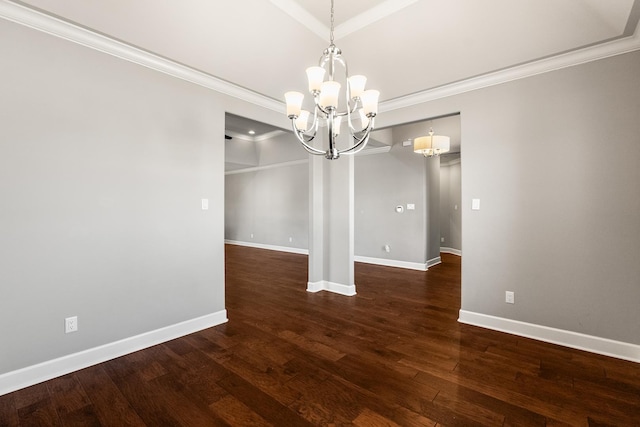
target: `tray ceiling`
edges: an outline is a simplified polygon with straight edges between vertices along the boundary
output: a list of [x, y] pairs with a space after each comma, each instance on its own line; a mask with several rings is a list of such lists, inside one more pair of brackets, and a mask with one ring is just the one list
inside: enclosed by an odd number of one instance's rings
[[[368, 75], [370, 86], [380, 89], [383, 102], [482, 75], [632, 35], [636, 30], [640, 13], [640, 0], [482, 0], [335, 0], [336, 43], [343, 51], [351, 73]], [[169, 1], [147, 0], [71, 1], [28, 0], [20, 3], [172, 60], [276, 100], [281, 100], [284, 91], [306, 89], [304, 68], [316, 63], [322, 51], [328, 44], [329, 0], [240, 0], [229, 2], [198, 0]]]

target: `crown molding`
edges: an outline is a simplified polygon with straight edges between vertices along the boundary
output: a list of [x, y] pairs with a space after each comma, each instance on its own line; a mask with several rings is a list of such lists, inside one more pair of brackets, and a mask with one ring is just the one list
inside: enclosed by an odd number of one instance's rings
[[[273, 111], [282, 112], [285, 104], [282, 102], [146, 51], [132, 46], [55, 17], [46, 14], [9, 0], [0, 0], [0, 18], [5, 19], [131, 62], [210, 89]], [[634, 51], [640, 49], [639, 23], [633, 35], [536, 61], [427, 90], [381, 102], [379, 108], [380, 113], [395, 110], [496, 85], [606, 58]], [[270, 0], [280, 8], [294, 5], [303, 10], [294, 0]], [[409, 5], [413, 0], [405, 0], [398, 4]], [[387, 7], [390, 0], [379, 5]]]
[[270, 139], [287, 133], [286, 131], [282, 130], [274, 130], [272, 131], [256, 137], [254, 139], [255, 142], [258, 142]]
[[329, 28], [317, 19], [305, 9], [295, 0], [270, 0], [272, 4], [273, 4], [295, 20], [304, 26], [312, 32], [324, 40], [326, 40], [329, 33]]
[[[349, 19], [336, 27], [334, 33], [336, 41], [365, 27], [405, 8], [417, 2], [419, 0], [388, 0], [376, 6], [366, 10], [360, 14], [354, 17]], [[327, 29], [325, 37], [329, 30]]]
[[282, 112], [284, 103], [205, 73], [103, 35], [61, 19], [8, 0], [0, 0], [0, 18], [8, 20], [31, 28], [87, 47], [175, 77], [274, 111]]
[[283, 130], [275, 130], [256, 137], [239, 133], [232, 131], [225, 131], [226, 134], [234, 138], [246, 141], [253, 142], [258, 142], [270, 139], [275, 137], [287, 133]]
[[[374, 7], [368, 9], [356, 16], [347, 20], [341, 24], [335, 27], [334, 32], [335, 40], [338, 40], [394, 13], [405, 8], [410, 5], [415, 3], [419, 0], [386, 0], [386, 1]], [[277, 7], [324, 40], [327, 40], [327, 36], [330, 32], [330, 28], [319, 20], [305, 9], [295, 0], [269, 0]]]
[[236, 132], [228, 130], [225, 130], [225, 134], [232, 137], [232, 138], [250, 142], [254, 142], [254, 137]]
[[521, 79], [610, 57], [631, 52], [640, 49], [640, 23], [632, 36], [621, 38], [604, 43], [587, 47], [502, 70], [467, 79], [446, 85], [385, 101], [380, 103], [379, 112], [386, 112], [464, 93], [508, 82]]

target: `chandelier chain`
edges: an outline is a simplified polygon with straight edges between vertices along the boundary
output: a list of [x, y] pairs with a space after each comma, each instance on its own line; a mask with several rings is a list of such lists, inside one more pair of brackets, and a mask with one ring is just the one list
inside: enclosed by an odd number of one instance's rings
[[333, 46], [334, 44], [334, 0], [331, 0], [331, 8], [330, 15], [331, 19], [330, 26], [330, 45]]

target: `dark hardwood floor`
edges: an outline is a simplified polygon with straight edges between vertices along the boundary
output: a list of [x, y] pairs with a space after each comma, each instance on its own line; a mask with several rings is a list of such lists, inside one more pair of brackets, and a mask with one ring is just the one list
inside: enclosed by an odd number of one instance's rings
[[360, 264], [356, 265], [357, 297], [346, 297], [324, 292], [306, 293], [306, 257], [228, 245], [226, 297], [229, 323], [215, 327], [0, 397], [0, 425], [7, 426], [268, 426], [352, 425], [359, 426], [577, 426], [640, 426], [640, 365], [457, 323], [460, 301], [460, 258], [444, 254], [442, 264], [423, 272]]

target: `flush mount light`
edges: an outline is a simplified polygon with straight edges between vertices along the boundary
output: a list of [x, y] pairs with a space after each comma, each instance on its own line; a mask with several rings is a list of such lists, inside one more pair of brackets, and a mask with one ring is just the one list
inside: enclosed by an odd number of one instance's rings
[[[341, 50], [334, 45], [334, 1], [331, 0], [331, 12], [330, 45], [324, 51], [317, 66], [306, 69], [309, 85], [309, 90], [314, 100], [313, 118], [310, 126], [308, 122], [311, 112], [302, 109], [304, 95], [299, 92], [285, 92], [287, 115], [292, 122], [293, 131], [305, 150], [314, 155], [322, 155], [331, 160], [338, 159], [341, 154], [355, 154], [364, 148], [374, 127], [374, 119], [377, 113], [379, 93], [377, 90], [365, 90], [366, 77], [361, 75], [349, 76], [347, 65], [341, 54]], [[308, 145], [316, 136], [320, 122], [327, 123], [329, 148], [325, 151]], [[353, 145], [343, 149], [338, 149], [337, 140], [344, 117], [349, 134], [353, 140]], [[345, 87], [345, 111], [338, 111], [338, 105], [342, 83]], [[359, 118], [360, 125], [357, 129], [353, 124], [352, 115]], [[338, 66], [342, 71], [338, 77], [335, 70]], [[328, 80], [324, 80], [326, 74]], [[339, 76], [341, 83], [337, 81]]]
[[250, 130], [249, 129], [248, 134], [253, 135], [256, 133], [254, 130]]

